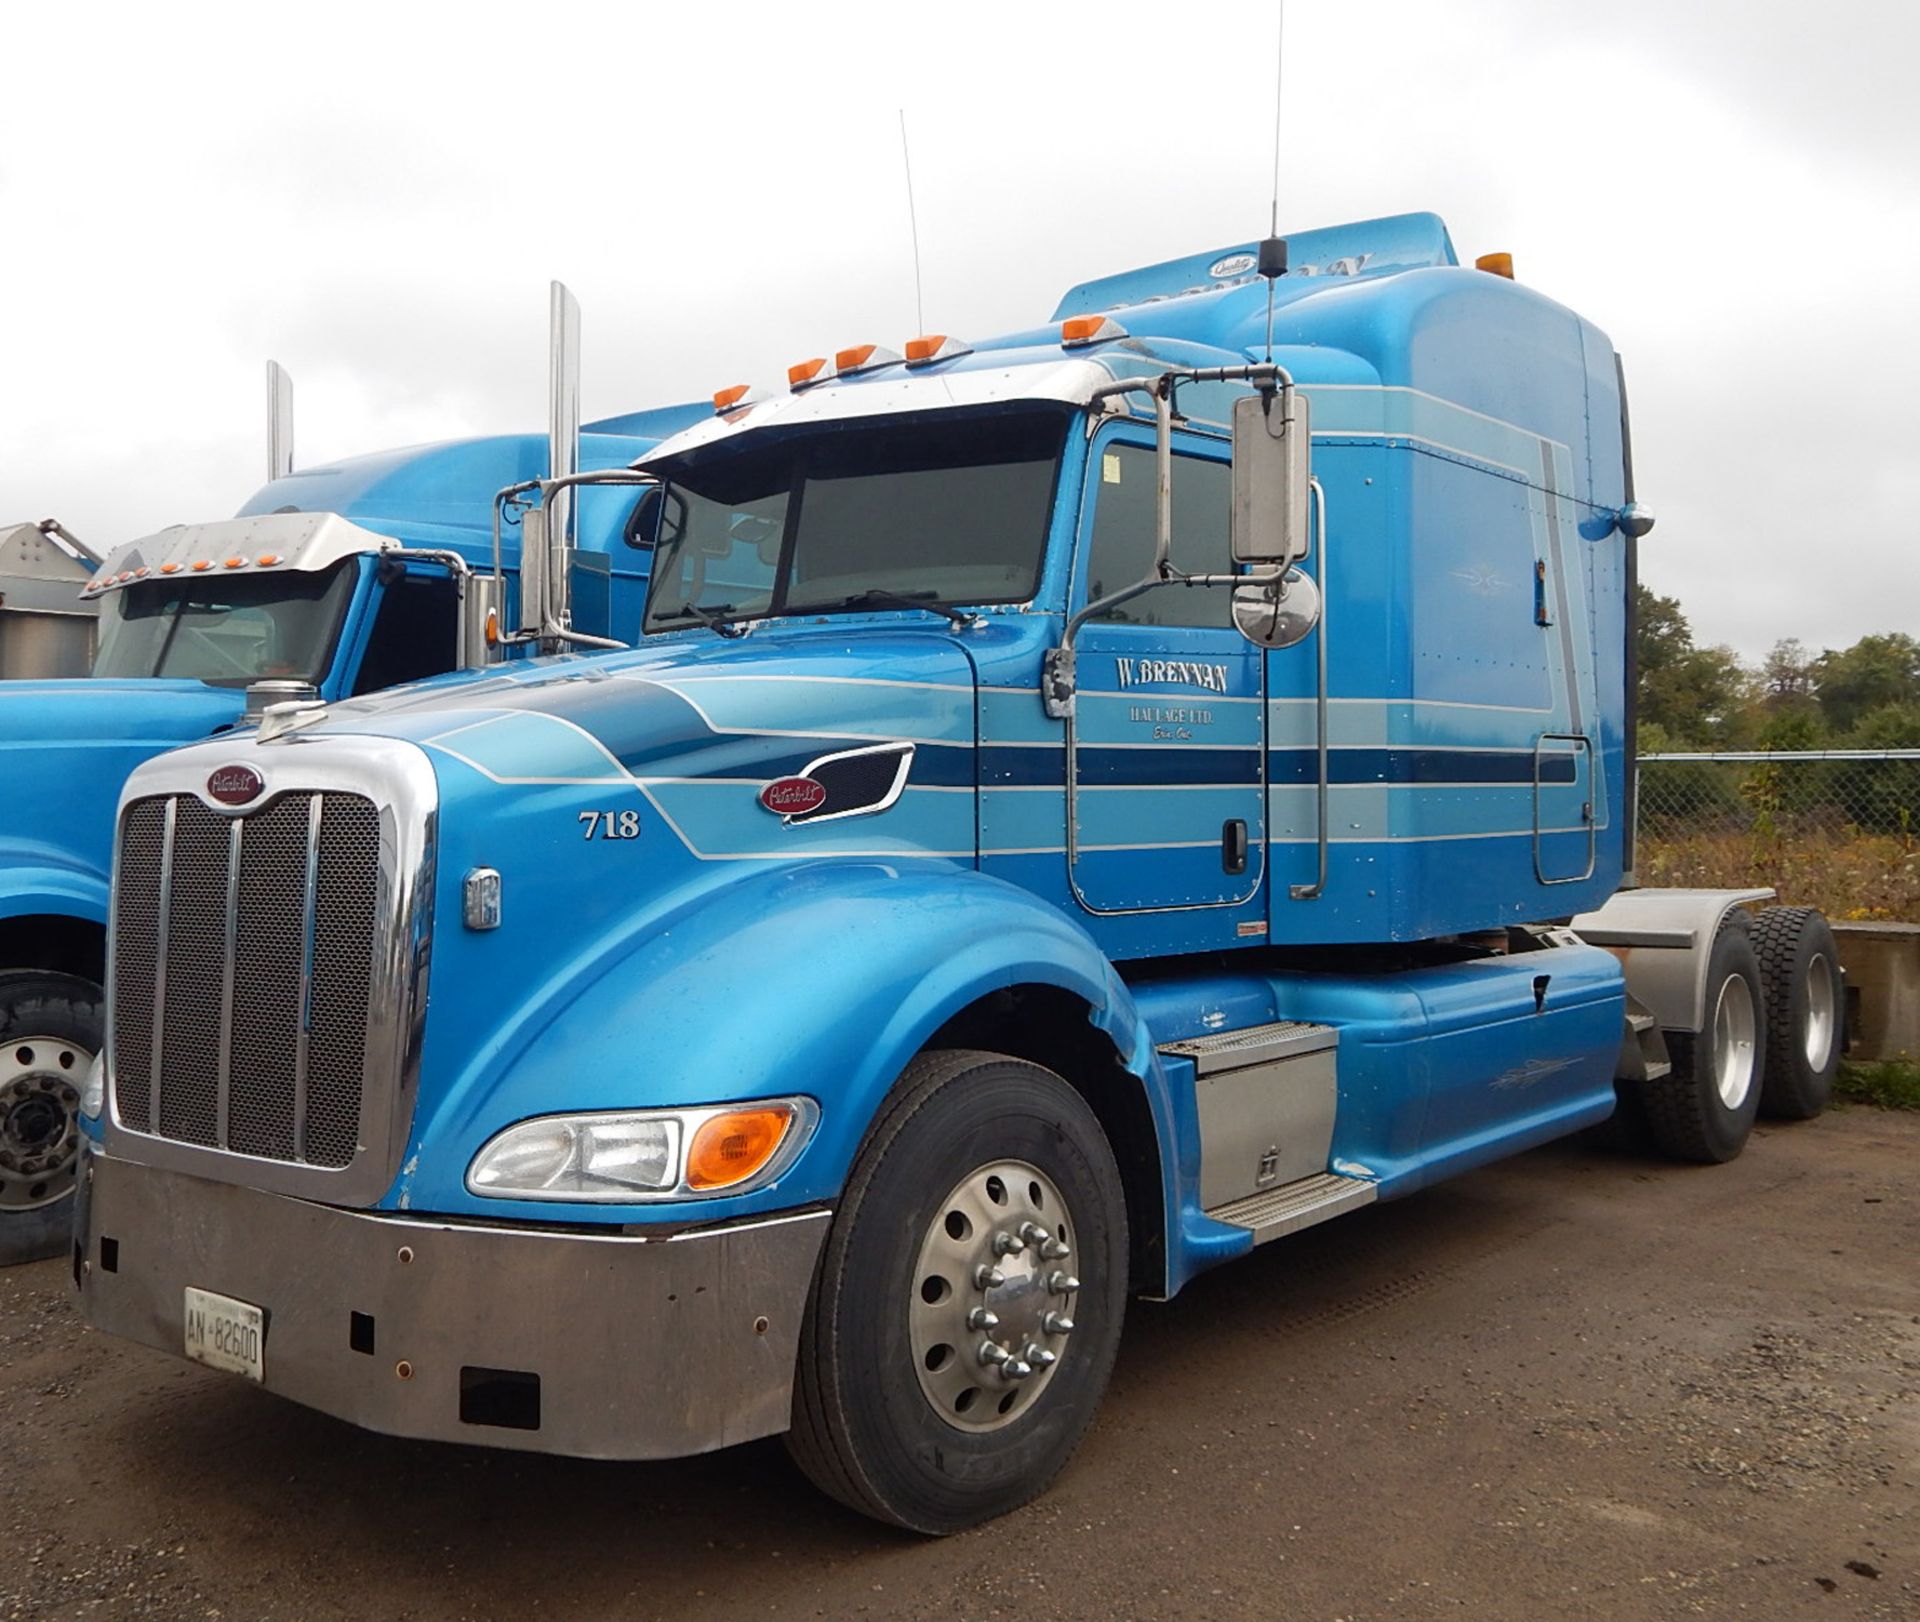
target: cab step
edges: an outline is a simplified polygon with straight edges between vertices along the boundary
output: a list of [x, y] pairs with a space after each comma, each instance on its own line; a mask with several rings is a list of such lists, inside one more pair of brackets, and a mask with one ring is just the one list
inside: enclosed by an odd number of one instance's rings
[[1617, 1079], [1628, 1081], [1649, 1081], [1659, 1079], [1671, 1073], [1671, 1063], [1663, 1032], [1654, 1014], [1629, 993], [1627, 1000], [1625, 1025], [1616, 1071]]
[[1206, 1210], [1207, 1217], [1250, 1230], [1255, 1246], [1306, 1228], [1375, 1201], [1378, 1189], [1377, 1181], [1331, 1173], [1319, 1173]]
[[1339, 1033], [1335, 1027], [1303, 1021], [1282, 1020], [1159, 1045], [1164, 1054], [1192, 1058], [1197, 1074], [1204, 1077], [1220, 1071], [1240, 1069], [1336, 1047]]

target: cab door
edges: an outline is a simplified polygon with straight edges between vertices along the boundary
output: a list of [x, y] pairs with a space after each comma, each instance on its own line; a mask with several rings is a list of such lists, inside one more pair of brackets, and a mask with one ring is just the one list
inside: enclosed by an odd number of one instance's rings
[[[1144, 593], [1085, 623], [1076, 640], [1076, 701], [1068, 732], [1068, 874], [1076, 897], [1090, 912], [1113, 913], [1237, 905], [1259, 896], [1266, 871], [1263, 653], [1231, 627], [1230, 588], [1167, 584]], [[1155, 550], [1157, 483], [1153, 435], [1136, 424], [1105, 427], [1091, 448], [1079, 539], [1074, 608], [1150, 574]], [[1229, 573], [1230, 466], [1226, 444], [1177, 435], [1173, 475], [1173, 562], [1187, 573]]]

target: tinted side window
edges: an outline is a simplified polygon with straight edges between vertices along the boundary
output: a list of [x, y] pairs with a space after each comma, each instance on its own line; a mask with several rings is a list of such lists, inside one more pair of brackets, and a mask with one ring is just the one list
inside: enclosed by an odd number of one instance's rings
[[[1124, 588], [1152, 572], [1156, 531], [1156, 469], [1153, 449], [1134, 445], [1112, 445], [1099, 454], [1094, 474], [1095, 511], [1089, 563], [1088, 600]], [[1176, 455], [1173, 467], [1172, 560], [1187, 573], [1232, 573], [1229, 530], [1231, 478], [1229, 463]], [[1140, 595], [1096, 617], [1110, 622], [1162, 626], [1231, 627], [1230, 588], [1166, 585]]]
[[454, 580], [408, 575], [385, 586], [364, 657], [351, 692], [356, 696], [451, 671], [456, 666], [458, 594]]

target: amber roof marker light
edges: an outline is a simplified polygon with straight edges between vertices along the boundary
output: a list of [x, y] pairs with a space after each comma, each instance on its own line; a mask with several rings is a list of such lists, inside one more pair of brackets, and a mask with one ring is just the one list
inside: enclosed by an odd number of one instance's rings
[[1061, 323], [1060, 340], [1063, 347], [1079, 347], [1129, 337], [1124, 327], [1107, 316], [1094, 315], [1068, 318]]

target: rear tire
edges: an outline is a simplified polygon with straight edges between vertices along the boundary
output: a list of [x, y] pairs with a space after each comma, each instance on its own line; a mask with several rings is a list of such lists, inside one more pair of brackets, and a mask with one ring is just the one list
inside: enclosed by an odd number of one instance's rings
[[908, 1067], [857, 1158], [824, 1251], [801, 1336], [789, 1453], [825, 1492], [867, 1516], [921, 1533], [946, 1535], [1012, 1510], [1044, 1491], [1080, 1442], [1109, 1380], [1125, 1308], [1128, 1256], [1126, 1213], [1117, 1166], [1095, 1116], [1067, 1082], [1037, 1065], [987, 1052], [923, 1053]]
[[1828, 923], [1816, 908], [1779, 906], [1762, 910], [1752, 927], [1752, 938], [1763, 981], [1765, 999], [1766, 1057], [1761, 1090], [1761, 1113], [1786, 1120], [1809, 1120], [1821, 1114], [1829, 1104], [1841, 1054], [1843, 991], [1837, 947]]
[[104, 1038], [101, 989], [74, 976], [30, 971], [0, 974], [0, 1266], [44, 1259], [64, 1252], [70, 1242], [74, 1183], [79, 1144], [77, 1105], [87, 1074]]
[[1719, 930], [1709, 955], [1703, 1027], [1698, 1033], [1668, 1031], [1666, 1036], [1672, 1069], [1669, 1075], [1642, 1084], [1648, 1123], [1655, 1145], [1668, 1156], [1706, 1164], [1725, 1163], [1741, 1153], [1758, 1112], [1766, 1047], [1764, 988], [1745, 918], [1731, 914]]

